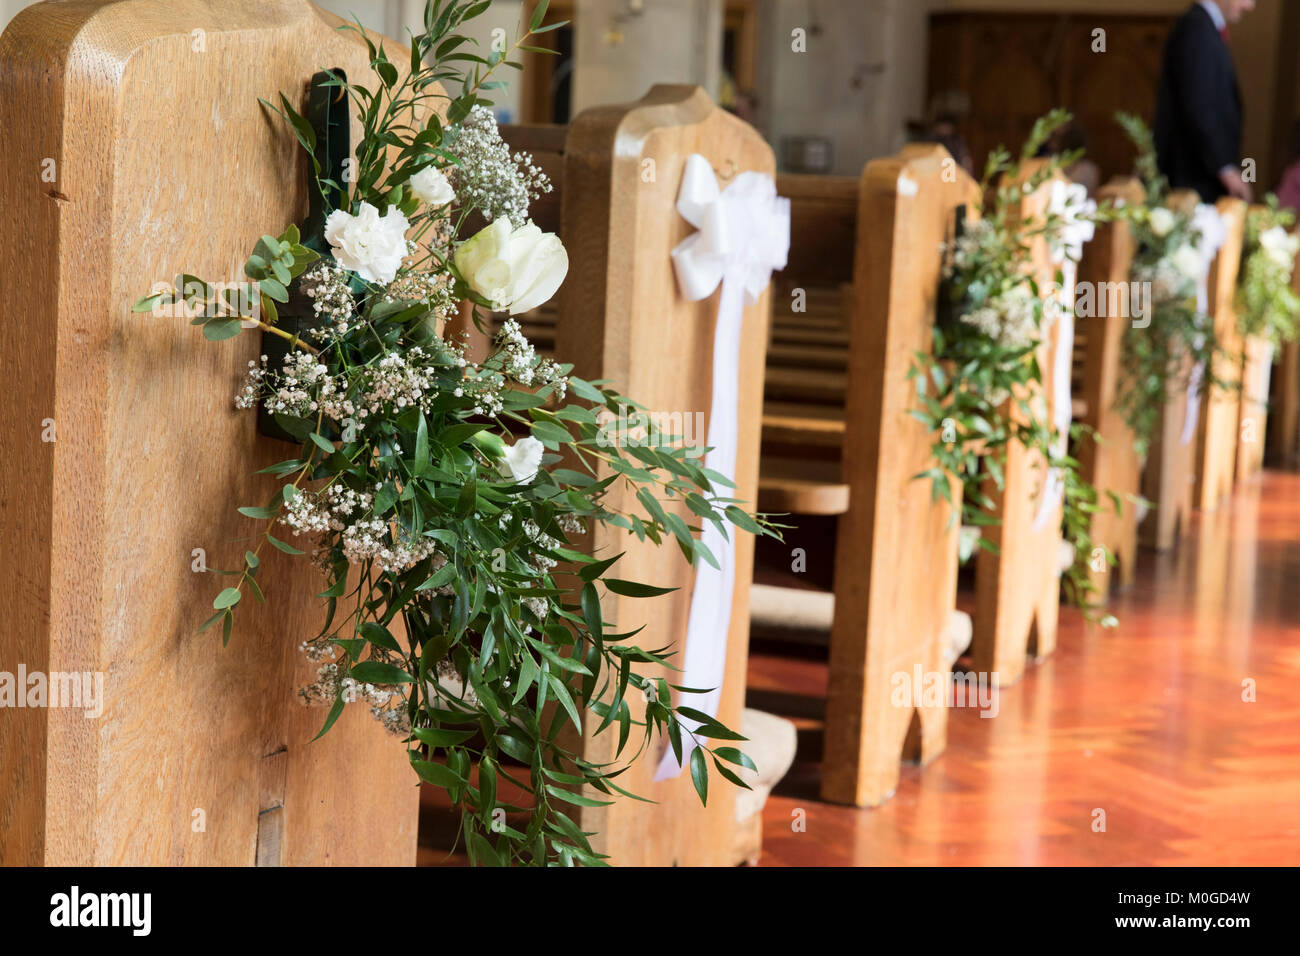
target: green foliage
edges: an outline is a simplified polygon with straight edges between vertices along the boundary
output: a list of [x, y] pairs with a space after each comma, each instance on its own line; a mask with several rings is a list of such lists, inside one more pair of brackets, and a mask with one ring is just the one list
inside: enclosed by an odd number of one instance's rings
[[1168, 397], [1188, 391], [1194, 369], [1203, 369], [1202, 390], [1213, 384], [1228, 388], [1235, 384], [1214, 379], [1214, 357], [1221, 352], [1211, 319], [1197, 309], [1194, 269], [1202, 239], [1190, 210], [1169, 205], [1169, 184], [1158, 168], [1153, 139], [1145, 123], [1134, 115], [1119, 113], [1116, 118], [1138, 150], [1136, 166], [1146, 192], [1146, 202], [1116, 209], [1116, 215], [1128, 222], [1136, 244], [1131, 278], [1149, 287], [1149, 322], [1131, 322], [1124, 332], [1116, 406], [1134, 434], [1140, 456], [1147, 453]]
[[1291, 232], [1295, 225], [1294, 211], [1279, 209], [1276, 195], [1269, 194], [1263, 206], [1251, 207], [1247, 216], [1237, 298], [1238, 327], [1242, 336], [1265, 338], [1276, 346], [1300, 337], [1300, 299], [1291, 285], [1298, 240]]
[[[954, 241], [944, 275], [939, 318], [931, 354], [917, 353], [909, 373], [916, 385], [920, 407], [911, 413], [933, 432], [933, 466], [916, 477], [930, 479], [935, 500], [950, 500], [952, 482], [963, 482], [962, 519], [967, 526], [984, 527], [997, 524], [994, 503], [986, 493], [986, 480], [1002, 489], [1008, 447], [1014, 442], [1040, 454], [1042, 462], [1059, 473], [1064, 486], [1064, 532], [1079, 554], [1092, 552], [1089, 530], [1099, 495], [1079, 474], [1077, 460], [1061, 452], [1062, 441], [1040, 402], [1031, 397], [1042, 388], [1043, 376], [1037, 357], [1049, 302], [1060, 306], [1052, 290], [1040, 289], [1032, 270], [1032, 243], [1040, 236], [1050, 244], [1058, 242], [1066, 224], [1065, 213], [1050, 209], [1040, 222], [1027, 222], [1019, 214], [1019, 202], [1081, 156], [1077, 153], [1057, 156], [1026, 172], [1025, 165], [1071, 116], [1058, 109], [1039, 119], [1015, 161], [1006, 149], [995, 150], [989, 158], [980, 187], [986, 200], [978, 218], [965, 224]], [[1067, 595], [1088, 606], [1093, 587], [1082, 564], [1067, 574]], [[994, 546], [981, 536], [979, 546], [992, 550]], [[1055, 279], [1058, 288], [1065, 278], [1059, 270]]]

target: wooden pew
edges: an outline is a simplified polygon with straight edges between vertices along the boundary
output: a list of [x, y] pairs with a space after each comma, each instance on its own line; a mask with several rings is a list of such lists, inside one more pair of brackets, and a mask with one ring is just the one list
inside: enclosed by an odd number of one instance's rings
[[[1044, 657], [1055, 649], [1060, 595], [1061, 508], [1057, 505], [1052, 516], [1034, 528], [1047, 475], [1041, 456], [1015, 441], [1007, 447], [1004, 484], [1000, 490], [990, 478], [983, 492], [992, 500], [999, 522], [984, 531], [997, 552], [981, 548], [976, 558], [976, 601], [971, 648], [974, 670], [1000, 685], [1011, 685], [1023, 675], [1027, 657]], [[1044, 384], [1035, 390], [1050, 421], [1054, 406], [1052, 378], [1061, 325], [1054, 321], [1038, 348], [1038, 361]], [[1042, 235], [1032, 241], [1034, 268], [1040, 290], [1055, 288], [1055, 270]], [[1044, 216], [1051, 185], [1047, 183], [1021, 200], [1018, 216], [1030, 222]], [[1073, 304], [1073, 287], [1061, 291], [1066, 305]]]
[[1237, 328], [1236, 303], [1237, 276], [1240, 263], [1245, 219], [1246, 203], [1225, 197], [1216, 204], [1226, 228], [1226, 238], [1212, 265], [1209, 278], [1210, 309], [1214, 327], [1222, 352], [1214, 362], [1215, 377], [1233, 384], [1231, 388], [1213, 386], [1207, 391], [1197, 432], [1195, 460], [1195, 503], [1200, 510], [1212, 511], [1232, 492], [1239, 435], [1241, 394], [1242, 342]]
[[[699, 87], [658, 85], [636, 104], [589, 109], [572, 122], [565, 145], [562, 221], [571, 267], [559, 298], [556, 327], [556, 354], [575, 364], [575, 373], [590, 379], [611, 379], [649, 409], [706, 412], [710, 408], [713, 333], [718, 296], [692, 304], [679, 295], [669, 252], [694, 229], [674, 209], [687, 156], [700, 152], [711, 162], [723, 187], [740, 170], [774, 173], [772, 150], [748, 124], [717, 108]], [[620, 865], [723, 865], [736, 862], [735, 788], [714, 775], [707, 807], [701, 807], [687, 772], [671, 780], [652, 781], [659, 754], [651, 755], [621, 777], [618, 784], [656, 802], [621, 800], [609, 807], [580, 809], [581, 828], [596, 832], [592, 845]], [[625, 632], [645, 625], [637, 640], [645, 648], [674, 644], [679, 662], [695, 575], [676, 548], [645, 545], [616, 529], [599, 529], [589, 545], [604, 555], [628, 552], [618, 565], [620, 576], [680, 590], [651, 602], [610, 594], [603, 606], [610, 630]], [[739, 439], [735, 496], [752, 504], [756, 497], [763, 365], [771, 303], [769, 291], [745, 311], [740, 370]], [[749, 617], [747, 613], [754, 547], [753, 536], [736, 532], [735, 579], [720, 720], [739, 729], [745, 693]], [[591, 740], [586, 755], [590, 761], [613, 760], [618, 734], [606, 733]], [[616, 483], [612, 506], [637, 507]], [[654, 160], [655, 177], [643, 179], [643, 160]]]
[[[908, 412], [919, 403], [907, 374], [915, 352], [930, 349], [942, 263], [942, 243], [951, 237], [957, 207], [978, 202], [978, 186], [961, 171], [954, 182], [945, 181], [946, 152], [939, 146], [915, 146], [866, 166], [859, 183], [847, 370], [834, 406], [772, 402], [770, 359], [760, 482], [762, 505], [803, 514], [839, 515], [833, 601], [809, 603], [809, 592], [764, 587], [755, 618], [780, 626], [794, 608], [810, 606], [812, 625], [831, 624], [830, 678], [820, 792], [826, 800], [859, 805], [877, 805], [894, 793], [901, 757], [929, 761], [946, 745], [946, 706], [892, 702], [896, 674], [948, 675], [949, 630], [955, 604], [958, 525], [952, 505], [932, 502], [930, 484], [913, 478], [930, 462], [930, 435]], [[842, 445], [844, 455], [817, 461], [818, 451]], [[959, 509], [961, 488], [952, 493]]]
[[951, 238], [958, 208], [978, 202], [978, 186], [961, 171], [948, 182], [948, 153], [937, 145], [915, 145], [888, 159], [872, 161], [863, 173], [860, 191], [843, 470], [851, 494], [837, 534], [834, 612], [821, 792], [826, 799], [860, 805], [878, 804], [895, 790], [900, 754], [926, 763], [946, 746], [946, 704], [896, 706], [891, 696], [898, 673], [949, 674], [948, 635], [955, 604], [961, 487], [952, 487], [953, 504], [932, 501], [930, 484], [913, 477], [929, 464], [931, 435], [909, 412], [920, 404], [908, 374], [915, 353], [930, 351], [942, 262], [942, 243]]
[[[1189, 428], [1186, 388], [1167, 396], [1149, 448], [1142, 476], [1142, 495], [1151, 505], [1149, 513], [1139, 526], [1139, 539], [1142, 545], [1163, 552], [1173, 548], [1187, 528], [1194, 506], [1194, 484], [1196, 477], [1197, 428]], [[1176, 190], [1169, 197], [1169, 206], [1191, 212], [1200, 200], [1196, 193], [1186, 190]], [[1203, 390], [1199, 404], [1198, 423], [1204, 415], [1205, 395]], [[1184, 366], [1184, 380], [1192, 373], [1190, 356]]]
[[[7, 270], [0, 286], [0, 350], [13, 406], [1, 422], [0, 571], [9, 584], [0, 598], [0, 661], [35, 672], [95, 672], [103, 676], [103, 713], [93, 720], [70, 708], [4, 709], [0, 716], [0, 862], [5, 864], [410, 865], [416, 858], [417, 790], [404, 748], [359, 706], [348, 708], [328, 734], [313, 743], [325, 712], [303, 707], [295, 692], [316, 674], [297, 646], [320, 623], [319, 576], [307, 561], [272, 551], [262, 557], [261, 583], [275, 601], [241, 609], [239, 628], [225, 650], [216, 630], [196, 635], [219, 585], [193, 568], [201, 555], [212, 568], [237, 566], [252, 524], [234, 509], [265, 502], [277, 483], [253, 471], [285, 458], [285, 445], [257, 435], [254, 416], [231, 408], [232, 391], [260, 342], [250, 333], [216, 346], [185, 321], [131, 313], [132, 303], [152, 285], [184, 271], [235, 281], [256, 238], [302, 218], [307, 210], [305, 160], [288, 126], [268, 117], [256, 100], [283, 92], [302, 105], [313, 72], [340, 66], [356, 77], [369, 71], [366, 46], [306, 0], [140, 0], [130, 3], [38, 4], [19, 13], [0, 39], [0, 133], [12, 174], [0, 179], [0, 257], [23, 268]], [[56, 180], [41, 179], [53, 159]]]
[[[1085, 245], [1079, 269], [1079, 284], [1091, 284], [1097, 315], [1077, 319], [1076, 330], [1084, 356], [1076, 394], [1081, 400], [1079, 420], [1096, 432], [1094, 438], [1084, 438], [1078, 452], [1081, 476], [1103, 494], [1102, 509], [1092, 519], [1091, 535], [1094, 543], [1116, 557], [1120, 587], [1131, 585], [1137, 561], [1137, 497], [1139, 493], [1141, 468], [1132, 432], [1114, 405], [1119, 388], [1120, 362], [1125, 332], [1132, 320], [1127, 308], [1111, 309], [1117, 300], [1108, 291], [1119, 285], [1125, 303], [1135, 249], [1133, 236], [1126, 221], [1099, 224], [1094, 239]], [[1145, 197], [1140, 182], [1130, 176], [1114, 179], [1100, 191], [1098, 198], [1135, 205]], [[1110, 593], [1112, 567], [1108, 562], [1094, 562], [1091, 556], [1080, 556], [1089, 563], [1089, 577], [1101, 599]], [[1105, 497], [1107, 490], [1117, 495], [1122, 503], [1118, 514]]]
[[1269, 408], [1269, 388], [1275, 351], [1272, 343], [1264, 337], [1249, 336], [1242, 339], [1241, 385], [1236, 460], [1236, 479], [1241, 482], [1258, 476], [1263, 467]]

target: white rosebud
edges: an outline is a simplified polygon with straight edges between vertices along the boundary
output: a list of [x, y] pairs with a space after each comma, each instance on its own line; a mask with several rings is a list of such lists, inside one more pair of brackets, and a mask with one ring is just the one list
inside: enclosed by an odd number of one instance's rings
[[530, 483], [538, 472], [544, 450], [543, 443], [531, 436], [526, 436], [507, 448], [499, 465], [503, 476], [521, 484]]
[[409, 179], [410, 190], [417, 198], [431, 206], [438, 207], [448, 204], [455, 198], [455, 192], [442, 171], [432, 166], [428, 166], [418, 172]]
[[1162, 238], [1168, 235], [1174, 227], [1176, 220], [1175, 214], [1165, 207], [1156, 207], [1149, 212], [1149, 223], [1155, 236]]
[[544, 233], [532, 222], [515, 229], [507, 217], [500, 217], [461, 245], [455, 253], [454, 261], [461, 274], [473, 289], [500, 310], [507, 309], [512, 316], [543, 305], [554, 295], [567, 274], [568, 256], [560, 239], [554, 233]]
[[363, 202], [356, 216], [337, 209], [328, 216], [325, 226], [325, 237], [330, 244], [335, 258], [343, 268], [354, 272], [368, 281], [386, 285], [394, 279], [403, 259], [407, 253], [405, 234], [409, 228], [409, 222], [396, 207], [390, 207], [382, 218], [373, 205]]

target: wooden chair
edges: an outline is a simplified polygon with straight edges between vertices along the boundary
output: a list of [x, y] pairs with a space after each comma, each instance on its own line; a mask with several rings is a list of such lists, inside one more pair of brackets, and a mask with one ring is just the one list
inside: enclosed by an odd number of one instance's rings
[[1215, 258], [1209, 276], [1210, 309], [1216, 335], [1223, 351], [1214, 362], [1214, 377], [1233, 384], [1229, 387], [1211, 386], [1207, 392], [1197, 430], [1195, 468], [1196, 479], [1194, 495], [1197, 508], [1207, 511], [1214, 510], [1232, 492], [1238, 446], [1241, 397], [1242, 343], [1237, 327], [1235, 299], [1243, 238], [1246, 204], [1240, 200], [1225, 198], [1217, 202], [1217, 209], [1225, 224], [1226, 238]]
[[[1126, 221], [1100, 224], [1092, 241], [1086, 244], [1079, 268], [1079, 284], [1090, 284], [1097, 314], [1079, 318], [1075, 327], [1083, 357], [1080, 379], [1074, 393], [1081, 399], [1078, 419], [1093, 430], [1095, 437], [1083, 439], [1078, 452], [1081, 476], [1102, 493], [1101, 509], [1093, 518], [1091, 532], [1094, 543], [1117, 558], [1119, 585], [1126, 588], [1132, 583], [1137, 561], [1137, 498], [1139, 494], [1141, 469], [1133, 434], [1114, 404], [1119, 387], [1120, 362], [1125, 332], [1132, 319], [1127, 308], [1113, 306], [1127, 302], [1134, 248], [1133, 236]], [[1102, 188], [1098, 198], [1134, 205], [1144, 200], [1141, 183], [1132, 177], [1119, 177]], [[1090, 556], [1080, 556], [1089, 563], [1089, 577], [1102, 599], [1110, 593], [1112, 568], [1108, 562], [1096, 562]], [[1117, 513], [1104, 495], [1110, 490], [1122, 501]]]
[[[231, 394], [260, 342], [250, 333], [216, 346], [184, 321], [131, 313], [131, 304], [152, 285], [184, 271], [235, 280], [256, 238], [302, 218], [307, 208], [305, 161], [291, 132], [256, 102], [282, 91], [303, 104], [310, 76], [324, 66], [359, 76], [369, 70], [366, 46], [306, 0], [140, 0], [130, 3], [38, 4], [19, 13], [0, 39], [0, 127], [13, 174], [0, 179], [1, 257], [21, 264], [0, 282], [0, 349], [14, 406], [1, 422], [0, 573], [13, 585], [2, 590], [0, 660], [35, 671], [103, 674], [103, 713], [96, 721], [64, 708], [5, 709], [0, 725], [0, 861], [5, 864], [410, 865], [416, 858], [417, 790], [404, 748], [359, 706], [348, 709], [328, 734], [313, 743], [325, 712], [302, 707], [295, 690], [316, 676], [297, 646], [319, 622], [319, 576], [307, 560], [264, 552], [261, 581], [275, 601], [242, 608], [237, 632], [225, 650], [216, 631], [194, 632], [210, 612], [216, 579], [192, 570], [203, 549], [210, 567], [237, 566], [252, 526], [235, 508], [265, 503], [276, 483], [252, 472], [284, 458], [284, 445], [257, 435], [254, 416], [231, 409]], [[57, 177], [42, 181], [50, 159]]]
[[[1196, 427], [1190, 426], [1188, 397], [1185, 389], [1167, 396], [1149, 448], [1142, 476], [1142, 495], [1151, 505], [1150, 511], [1139, 526], [1139, 539], [1142, 545], [1162, 552], [1172, 549], [1187, 528], [1194, 505], [1194, 483], [1196, 479]], [[1200, 200], [1196, 193], [1186, 190], [1176, 190], [1169, 197], [1169, 206], [1191, 212]], [[1199, 404], [1198, 422], [1204, 416], [1205, 395], [1203, 391]], [[1184, 365], [1184, 376], [1190, 376], [1192, 363], [1189, 356]]]
[[[984, 531], [997, 552], [981, 548], [976, 559], [976, 601], [971, 648], [974, 670], [1003, 686], [1016, 682], [1023, 674], [1027, 657], [1045, 657], [1055, 649], [1059, 608], [1062, 534], [1060, 504], [1047, 519], [1039, 521], [1039, 508], [1048, 475], [1041, 455], [1014, 441], [1007, 448], [1004, 482], [1000, 489], [989, 479], [984, 490], [993, 503], [1000, 522]], [[1061, 328], [1060, 322], [1053, 322], [1038, 349], [1038, 362], [1043, 375], [1043, 385], [1034, 389], [1030, 400], [1041, 403], [1049, 420], [1054, 413], [1053, 375]], [[1035, 274], [1041, 290], [1055, 289], [1055, 266], [1051, 263], [1045, 240], [1039, 235], [1032, 244]], [[1018, 216], [1030, 222], [1045, 215], [1051, 184], [1047, 183], [1021, 200]], [[1063, 304], [1072, 306], [1074, 288], [1062, 289]]]
[[[669, 252], [694, 229], [674, 209], [686, 160], [692, 153], [702, 153], [718, 173], [721, 187], [740, 170], [774, 173], [772, 150], [750, 126], [715, 106], [698, 87], [659, 85], [635, 104], [590, 109], [573, 120], [564, 147], [563, 231], [572, 266], [560, 294], [555, 327], [557, 353], [586, 379], [611, 379], [649, 409], [708, 412], [711, 392], [713, 331], [719, 296], [687, 303], [678, 292]], [[653, 782], [658, 753], [620, 777], [619, 785], [656, 801], [649, 804], [623, 799], [608, 807], [580, 810], [582, 829], [597, 832], [592, 844], [616, 863], [628, 865], [722, 865], [736, 862], [735, 789], [715, 775], [706, 807], [701, 807], [688, 774]], [[675, 548], [641, 544], [621, 531], [599, 529], [589, 544], [602, 553], [628, 552], [618, 565], [619, 576], [680, 589], [652, 602], [610, 594], [604, 604], [605, 617], [620, 633], [645, 626], [637, 641], [647, 648], [675, 644], [679, 662], [695, 575]], [[739, 439], [734, 496], [752, 503], [756, 499], [763, 367], [771, 303], [769, 291], [745, 311], [740, 367]], [[754, 547], [753, 536], [737, 532], [732, 613], [719, 718], [734, 729], [740, 726], [745, 690], [749, 618], [747, 613]], [[607, 733], [592, 739], [586, 754], [589, 760], [612, 760], [618, 735]], [[619, 496], [613, 505], [637, 506]]]

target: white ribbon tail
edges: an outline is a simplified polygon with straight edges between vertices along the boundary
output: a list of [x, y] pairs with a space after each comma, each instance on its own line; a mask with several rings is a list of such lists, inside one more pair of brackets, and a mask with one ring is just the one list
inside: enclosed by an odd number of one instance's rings
[[[1073, 288], [1075, 281], [1076, 263], [1068, 259], [1062, 264], [1063, 286], [1060, 291], [1061, 307], [1057, 320], [1058, 331], [1052, 371], [1053, 423], [1057, 433], [1053, 448], [1057, 455], [1064, 455], [1068, 450], [1068, 440], [1072, 419], [1071, 379], [1074, 331], [1073, 309], [1068, 302], [1068, 290]], [[1041, 501], [1031, 527], [1034, 533], [1040, 532], [1062, 505], [1064, 497], [1064, 481], [1059, 469], [1050, 468]]]
[[[730, 627], [735, 577], [735, 528], [725, 537], [714, 523], [706, 521], [700, 539], [718, 561], [718, 569], [701, 558], [697, 563], [680, 678], [681, 685], [707, 693], [683, 695], [681, 704], [716, 718], [726, 669], [727, 640]], [[723, 279], [713, 350], [713, 380], [707, 443], [711, 450], [705, 455], [704, 466], [734, 481], [737, 453], [739, 362], [744, 305], [742, 284], [734, 278]], [[682, 769], [671, 747], [665, 753], [654, 779], [661, 780], [678, 776]], [[687, 760], [697, 744], [688, 734], [683, 740], [683, 761]], [[683, 726], [692, 731], [699, 725], [683, 717]], [[729, 489], [720, 486], [716, 491], [725, 496]]]

